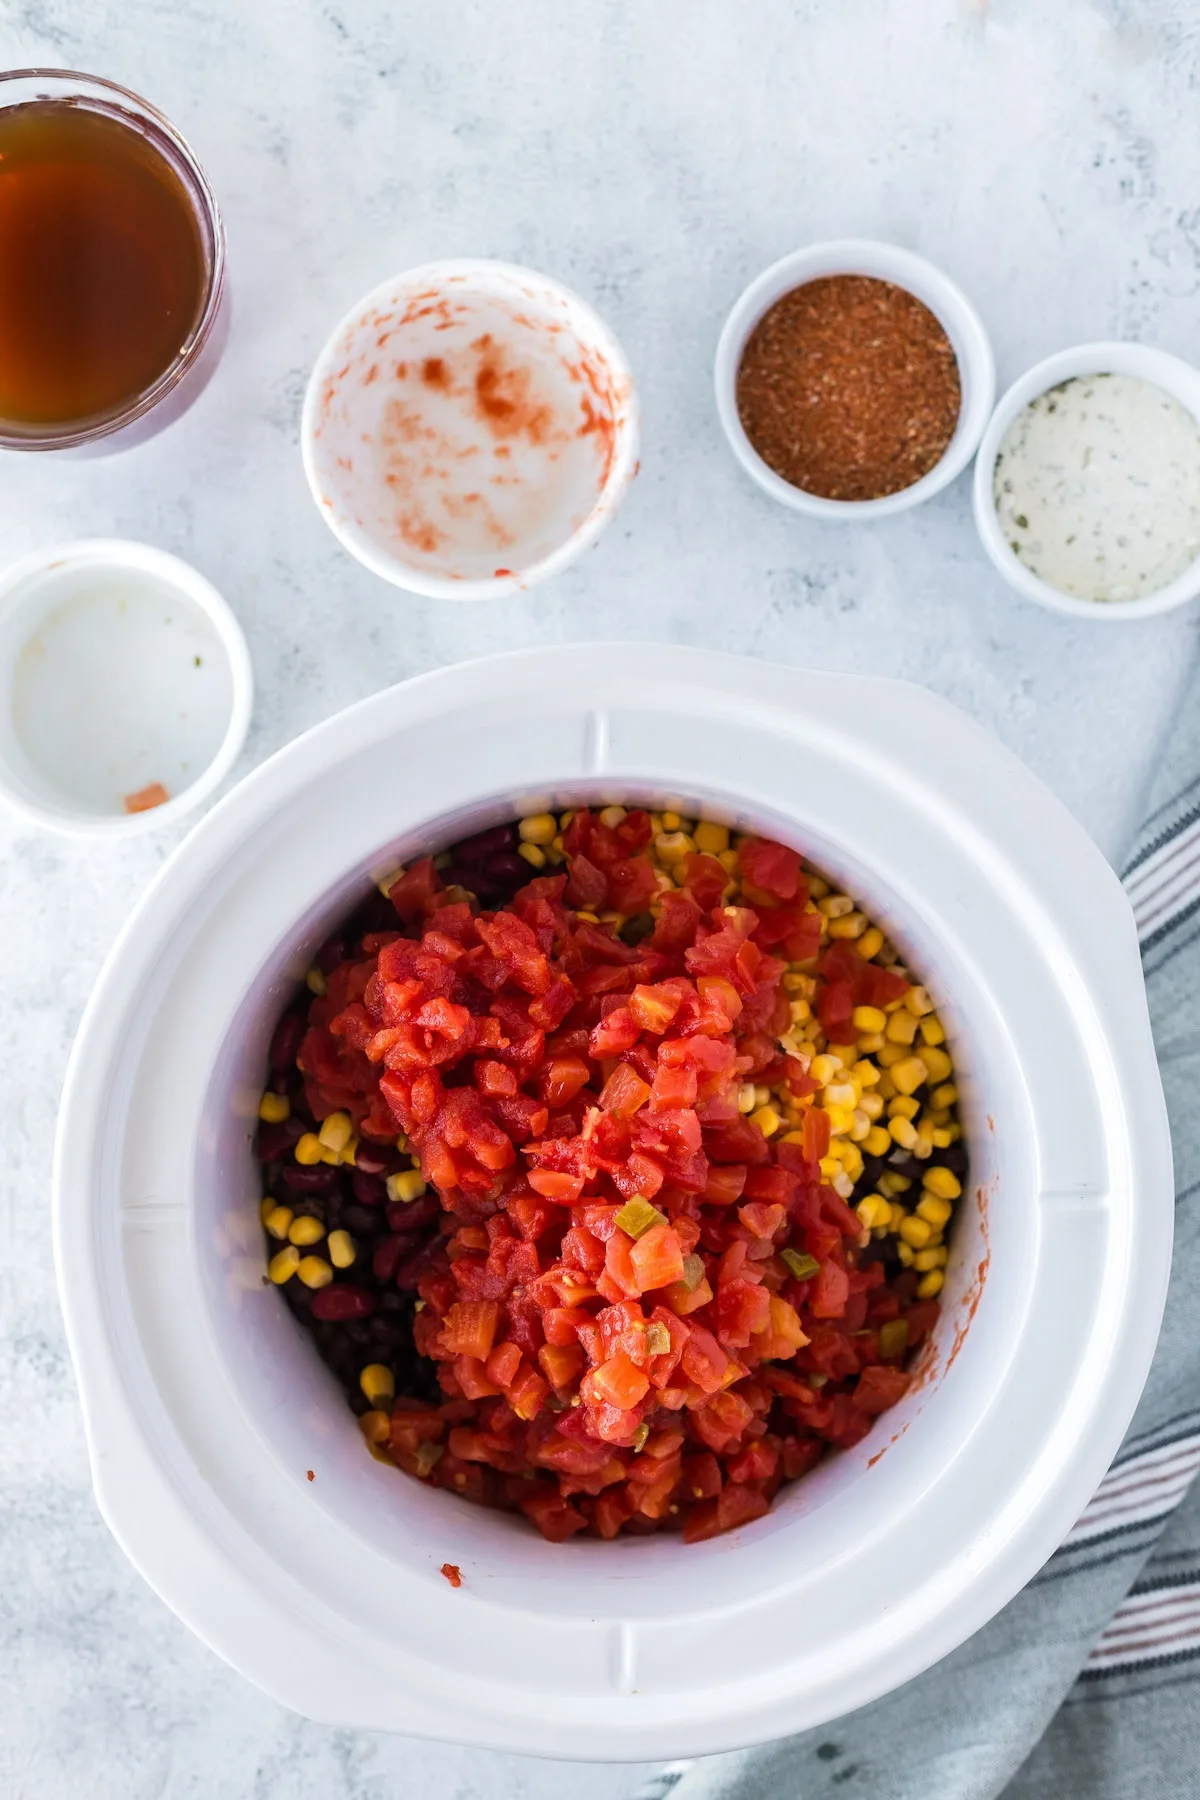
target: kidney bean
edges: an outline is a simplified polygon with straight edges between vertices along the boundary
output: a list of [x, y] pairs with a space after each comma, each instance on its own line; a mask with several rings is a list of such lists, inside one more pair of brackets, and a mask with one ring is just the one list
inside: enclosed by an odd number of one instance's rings
[[284, 1156], [299, 1140], [305, 1130], [304, 1122], [293, 1115], [279, 1123], [263, 1123], [259, 1126], [256, 1139], [256, 1154], [261, 1162], [273, 1162]]
[[[398, 1150], [392, 1145], [370, 1143], [361, 1139], [356, 1154], [355, 1170], [366, 1176], [385, 1176], [399, 1171], [402, 1159]], [[363, 1204], [373, 1203], [364, 1199]]]
[[293, 1192], [328, 1193], [336, 1189], [340, 1181], [340, 1169], [327, 1165], [302, 1165], [288, 1162], [281, 1170], [281, 1179]]
[[407, 1253], [411, 1246], [402, 1236], [392, 1235], [383, 1240], [374, 1251], [372, 1262], [373, 1273], [377, 1280], [384, 1282], [392, 1280], [403, 1256]]
[[502, 887], [524, 886], [529, 878], [529, 865], [517, 853], [509, 851], [490, 856], [486, 865], [486, 872], [493, 882]]
[[380, 1174], [368, 1173], [356, 1167], [351, 1177], [351, 1187], [356, 1201], [363, 1207], [376, 1208], [382, 1205], [386, 1199], [386, 1183]]
[[407, 1234], [412, 1234], [430, 1224], [441, 1215], [441, 1206], [436, 1194], [429, 1193], [412, 1202], [388, 1202], [386, 1213], [388, 1226], [392, 1231]]
[[494, 827], [462, 840], [453, 847], [455, 857], [470, 865], [486, 861], [494, 854], [514, 849], [517, 841], [517, 829], [513, 824]]
[[317, 967], [327, 975], [347, 958], [347, 945], [344, 937], [338, 936], [327, 940], [316, 953], [315, 962]]
[[277, 1072], [285, 1072], [293, 1066], [306, 1030], [306, 1015], [302, 1012], [293, 1010], [285, 1013], [279, 1022], [272, 1037], [269, 1055], [270, 1067]]
[[459, 865], [451, 865], [442, 872], [442, 878], [446, 887], [461, 886], [481, 899], [491, 898], [499, 891], [497, 885], [480, 867]]
[[353, 1283], [338, 1283], [317, 1291], [313, 1294], [312, 1311], [314, 1317], [327, 1322], [344, 1322], [368, 1317], [375, 1309], [376, 1297], [369, 1289]]
[[400, 1265], [395, 1276], [395, 1285], [402, 1292], [414, 1292], [422, 1275], [428, 1272], [432, 1268], [435, 1246], [426, 1246], [419, 1253]]

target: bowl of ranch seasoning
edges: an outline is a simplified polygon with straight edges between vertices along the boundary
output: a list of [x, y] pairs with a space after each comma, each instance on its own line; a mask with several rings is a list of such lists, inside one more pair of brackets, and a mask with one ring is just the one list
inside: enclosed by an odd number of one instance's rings
[[1200, 371], [1167, 353], [1130, 343], [1096, 343], [1068, 349], [1035, 365], [1001, 398], [983, 435], [974, 472], [974, 512], [979, 535], [994, 565], [1015, 590], [1058, 611], [1101, 620], [1124, 620], [1164, 612], [1200, 594]]

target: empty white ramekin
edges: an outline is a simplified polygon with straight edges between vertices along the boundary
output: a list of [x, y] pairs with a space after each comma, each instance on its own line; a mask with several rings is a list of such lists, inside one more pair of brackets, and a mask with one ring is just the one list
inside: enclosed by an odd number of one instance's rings
[[1131, 342], [1101, 342], [1074, 346], [1038, 362], [1009, 387], [996, 406], [979, 445], [973, 484], [974, 517], [980, 540], [993, 565], [1015, 591], [1056, 612], [1107, 624], [1159, 615], [1185, 604], [1200, 594], [1200, 557], [1166, 587], [1137, 599], [1109, 602], [1094, 601], [1061, 592], [1037, 576], [1013, 551], [997, 518], [993, 487], [995, 466], [1001, 443], [1012, 422], [1028, 404], [1054, 386], [1078, 376], [1108, 373], [1135, 377], [1165, 390], [1200, 421], [1200, 370], [1181, 359], [1154, 348]]
[[[964, 469], [974, 453], [993, 406], [995, 390], [994, 361], [990, 342], [978, 313], [961, 289], [927, 259], [886, 241], [845, 239], [814, 244], [785, 256], [758, 276], [743, 292], [727, 318], [718, 343], [713, 373], [718, 415], [734, 455], [748, 475], [772, 498], [791, 509], [828, 521], [857, 522], [891, 515], [922, 503], [946, 487]], [[785, 294], [818, 278], [844, 274], [873, 277], [905, 289], [929, 307], [949, 337], [957, 358], [962, 396], [958, 425], [941, 459], [930, 472], [906, 489], [870, 501], [842, 501], [811, 494], [780, 477], [756, 452], [740, 420], [736, 392], [737, 374], [746, 345], [758, 322]]]
[[[1090, 1498], [1121, 1439], [1148, 1371], [1166, 1289], [1173, 1215], [1170, 1147], [1130, 909], [1115, 876], [1073, 818], [998, 742], [941, 699], [894, 681], [802, 672], [678, 647], [592, 645], [517, 653], [432, 674], [367, 699], [290, 744], [217, 806], [176, 852], [127, 926], [89, 1003], [66, 1082], [54, 1172], [54, 1227], [59, 1280], [101, 1509], [145, 1578], [206, 1642], [277, 1700], [322, 1721], [567, 1757], [614, 1759], [711, 1752], [826, 1722], [909, 1680], [985, 1623], [1056, 1549]], [[950, 1031], [972, 1158], [971, 1187], [955, 1229], [943, 1315], [914, 1389], [863, 1441], [783, 1491], [765, 1519], [699, 1546], [666, 1537], [549, 1545], [513, 1516], [478, 1509], [370, 1460], [342, 1393], [265, 1278], [253, 1133], [271, 1029], [316, 947], [380, 872], [520, 811], [583, 798], [660, 798], [787, 839], [863, 901], [930, 984]], [[457, 1592], [438, 1573], [445, 1560], [463, 1570]]]
[[[34, 552], [0, 573], [0, 796], [35, 823], [63, 832], [99, 838], [123, 837], [169, 826], [210, 796], [230, 771], [244, 742], [251, 714], [253, 677], [245, 636], [226, 601], [198, 571], [164, 550], [136, 542], [93, 538]], [[169, 797], [146, 810], [127, 812], [123, 801], [158, 783]]]
[[315, 502], [342, 544], [377, 575], [412, 592], [444, 600], [490, 599], [523, 590], [564, 570], [595, 542], [617, 508], [638, 466], [638, 408], [632, 376], [620, 344], [599, 316], [573, 291], [534, 271], [483, 258], [426, 263], [389, 280], [358, 302], [338, 325], [316, 361], [306, 395], [301, 432], [304, 466]]

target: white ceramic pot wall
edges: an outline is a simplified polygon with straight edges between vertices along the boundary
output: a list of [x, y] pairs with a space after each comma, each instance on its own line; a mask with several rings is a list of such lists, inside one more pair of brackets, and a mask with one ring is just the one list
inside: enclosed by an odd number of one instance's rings
[[[1167, 1279], [1172, 1215], [1170, 1150], [1131, 916], [1116, 878], [1080, 828], [1024, 767], [959, 712], [919, 689], [887, 681], [803, 672], [665, 646], [583, 646], [499, 657], [429, 675], [366, 700], [292, 743], [221, 802], [174, 855], [120, 938], [88, 1008], [68, 1077], [56, 1159], [54, 1218], [62, 1299], [83, 1399], [97, 1495], [109, 1525], [149, 1583], [220, 1654], [279, 1701], [320, 1720], [548, 1754], [613, 1759], [715, 1751], [827, 1721], [906, 1681], [962, 1641], [1009, 1599], [1062, 1540], [1099, 1482], [1133, 1411], [1153, 1351]], [[311, 952], [377, 872], [520, 810], [584, 798], [672, 800], [787, 839], [861, 897], [922, 972], [947, 1016], [968, 1118], [973, 1183], [956, 1230], [942, 1320], [914, 1391], [857, 1446], [781, 1493], [768, 1518], [691, 1548], [670, 1537], [546, 1545], [523, 1522], [432, 1491], [367, 1457], [351, 1413], [273, 1289], [264, 1288], [252, 1135], [270, 1031]], [[457, 1592], [437, 1572], [447, 1559], [463, 1568]]]

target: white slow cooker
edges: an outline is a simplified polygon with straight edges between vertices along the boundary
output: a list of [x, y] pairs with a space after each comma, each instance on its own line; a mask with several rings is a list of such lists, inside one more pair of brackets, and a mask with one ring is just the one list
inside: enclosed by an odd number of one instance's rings
[[[1098, 1484], [1131, 1416], [1151, 1359], [1167, 1282], [1172, 1223], [1171, 1157], [1131, 914], [1115, 876], [1082, 830], [1023, 766], [962, 714], [919, 689], [889, 681], [803, 672], [681, 648], [604, 645], [533, 651], [452, 668], [390, 689], [328, 721], [275, 756], [218, 805], [173, 856], [121, 935], [91, 1000], [69, 1069], [57, 1147], [54, 1218], [60, 1284], [101, 1510], [127, 1553], [160, 1595], [218, 1653], [279, 1701], [317, 1720], [566, 1757], [617, 1759], [713, 1752], [825, 1722], [908, 1680], [966, 1638], [1011, 1598], [1062, 1540]], [[768, 1517], [690, 1548], [671, 1536], [547, 1545], [520, 1519], [475, 1508], [371, 1460], [335, 1383], [264, 1278], [252, 1135], [271, 1028], [316, 945], [384, 869], [508, 816], [582, 799], [667, 801], [787, 840], [862, 899], [919, 969], [947, 1018], [966, 1108], [973, 1184], [956, 1229], [942, 1320], [913, 1392], [858, 1445], [782, 1492]], [[438, 1571], [447, 1560], [463, 1570], [458, 1591]]]

